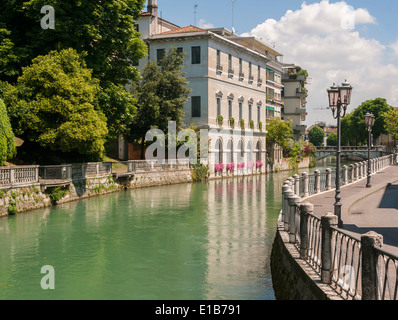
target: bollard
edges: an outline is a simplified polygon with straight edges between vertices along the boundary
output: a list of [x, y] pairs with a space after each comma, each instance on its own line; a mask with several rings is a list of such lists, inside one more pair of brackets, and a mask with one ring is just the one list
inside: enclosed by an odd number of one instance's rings
[[301, 239], [300, 248], [300, 258], [306, 260], [308, 257], [308, 249], [309, 245], [308, 232], [308, 218], [309, 214], [313, 213], [313, 206], [310, 202], [305, 202], [300, 205], [300, 241]]
[[343, 185], [347, 185], [348, 183], [348, 168], [345, 164], [343, 167]]
[[355, 174], [354, 169], [355, 171], [355, 166], [352, 164], [350, 164], [351, 170], [351, 175], [350, 177], [351, 183], [355, 181]]
[[315, 170], [314, 172], [315, 176], [315, 183], [314, 190], [315, 188], [315, 193], [320, 193], [321, 188], [320, 181], [320, 172], [319, 170]]
[[296, 243], [296, 239], [295, 228], [296, 227], [295, 222], [295, 218], [296, 206], [300, 205], [301, 199], [300, 197], [296, 195], [293, 195], [289, 197], [290, 214], [289, 221], [289, 242], [292, 243]]
[[321, 217], [322, 238], [321, 261], [321, 282], [325, 284], [330, 284], [331, 282], [332, 273], [333, 269], [332, 264], [332, 231], [331, 227], [337, 227], [338, 221], [338, 217], [332, 213], [328, 213]]
[[326, 190], [330, 190], [332, 188], [331, 183], [331, 170], [332, 169], [328, 168], [326, 170]]
[[378, 290], [377, 259], [377, 255], [374, 248], [381, 248], [383, 244], [383, 236], [372, 231], [368, 232], [368, 233], [361, 235], [362, 267], [362, 300], [378, 300], [379, 298]]
[[294, 191], [296, 195], [300, 196], [300, 178], [298, 174], [294, 174], [296, 175], [293, 175], [293, 177], [295, 180], [294, 187]]
[[291, 186], [286, 183], [282, 186], [282, 221], [284, 221], [284, 216], [285, 216], [287, 211], [285, 203], [284, 196], [287, 191], [290, 191]]
[[308, 173], [304, 172], [303, 174], [302, 172], [303, 189], [303, 197], [308, 197], [309, 195], [309, 180]]
[[283, 200], [285, 204], [286, 213], [284, 216], [284, 221], [283, 219], [284, 225], [284, 230], [288, 232], [289, 230], [290, 209], [289, 202], [289, 198], [294, 195], [294, 193], [291, 188], [285, 192]]
[[355, 181], [359, 180], [358, 179], [358, 163], [355, 163], [354, 165], [355, 177]]

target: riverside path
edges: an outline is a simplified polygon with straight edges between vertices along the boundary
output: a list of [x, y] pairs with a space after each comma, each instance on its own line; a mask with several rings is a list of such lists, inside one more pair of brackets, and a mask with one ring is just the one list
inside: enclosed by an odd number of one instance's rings
[[[371, 175], [371, 188], [366, 188], [366, 179], [341, 187], [342, 218], [343, 222], [343, 229], [357, 236], [371, 231], [375, 231], [383, 236], [383, 248], [393, 253], [398, 255], [398, 165], [392, 165], [376, 173]], [[329, 212], [334, 212], [335, 190], [331, 190], [308, 197], [308, 201], [314, 205], [314, 215], [320, 217]]]

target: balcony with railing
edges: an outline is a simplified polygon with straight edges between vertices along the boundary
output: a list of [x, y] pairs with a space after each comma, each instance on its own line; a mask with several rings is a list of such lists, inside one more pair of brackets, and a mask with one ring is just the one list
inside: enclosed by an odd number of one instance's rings
[[296, 91], [296, 96], [302, 98], [304, 98], [308, 96], [308, 90], [306, 88], [302, 87], [303, 88], [297, 88]]

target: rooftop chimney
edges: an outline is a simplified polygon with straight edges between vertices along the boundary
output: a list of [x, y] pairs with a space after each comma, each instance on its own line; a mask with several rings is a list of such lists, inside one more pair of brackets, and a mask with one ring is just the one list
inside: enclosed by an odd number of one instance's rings
[[158, 15], [158, 11], [157, 0], [148, 0], [147, 11], [152, 14], [152, 15], [157, 17]]

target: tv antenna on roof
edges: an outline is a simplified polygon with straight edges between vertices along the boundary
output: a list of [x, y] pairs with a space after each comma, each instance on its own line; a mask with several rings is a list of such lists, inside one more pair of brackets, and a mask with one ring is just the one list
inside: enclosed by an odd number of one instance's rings
[[232, 32], [235, 33], [234, 22], [234, 2], [235, 4], [236, 0], [231, 0], [232, 2]]
[[197, 10], [198, 4], [195, 4], [194, 7], [194, 26], [196, 26], [196, 20]]

